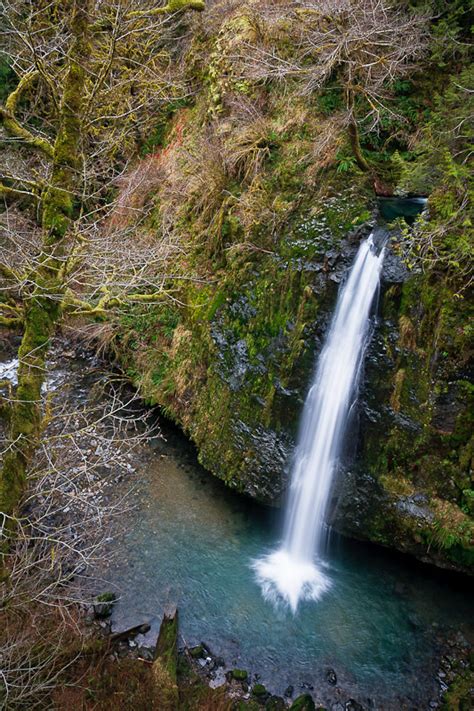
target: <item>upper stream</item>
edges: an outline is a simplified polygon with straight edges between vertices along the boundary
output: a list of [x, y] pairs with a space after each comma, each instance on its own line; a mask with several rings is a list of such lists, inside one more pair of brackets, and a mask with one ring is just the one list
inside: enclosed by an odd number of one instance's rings
[[[273, 547], [282, 528], [278, 515], [234, 494], [197, 464], [193, 448], [177, 431], [165, 429], [166, 442], [158, 440], [138, 468], [135, 488], [130, 499], [136, 508], [121, 518], [125, 536], [113, 545], [118, 556], [103, 575], [122, 594], [112, 619], [116, 630], [148, 621], [153, 627], [141, 644], [154, 642], [165, 605], [179, 605], [181, 638], [190, 646], [204, 641], [214, 654], [224, 657], [227, 667], [245, 668], [275, 693], [282, 694], [290, 684], [295, 686], [295, 695], [313, 686], [319, 700], [331, 705], [338, 698], [354, 698], [366, 708], [384, 709], [428, 709], [430, 700], [438, 698], [439, 682], [437, 675], [441, 639], [445, 631], [463, 630], [465, 637], [471, 637], [469, 595], [447, 581], [447, 574], [437, 573], [376, 547], [341, 540], [333, 546], [327, 571], [332, 583], [330, 591], [318, 602], [302, 601], [295, 616], [288, 608], [277, 608], [264, 600], [251, 568], [252, 559]], [[328, 670], [336, 671], [337, 687], [328, 683]]]

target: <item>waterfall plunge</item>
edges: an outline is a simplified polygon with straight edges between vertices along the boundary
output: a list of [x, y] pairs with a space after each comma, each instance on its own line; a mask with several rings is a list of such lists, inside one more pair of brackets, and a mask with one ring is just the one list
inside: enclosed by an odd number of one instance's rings
[[292, 471], [288, 505], [286, 512], [283, 543], [279, 550], [254, 562], [253, 567], [265, 597], [273, 600], [284, 599], [295, 613], [300, 599], [318, 599], [330, 586], [330, 581], [314, 561], [321, 561], [325, 531], [325, 517], [334, 472], [340, 453], [350, 407], [356, 395], [359, 374], [369, 334], [369, 315], [372, 302], [378, 286], [383, 259], [383, 250], [377, 255], [371, 235], [360, 247], [347, 280], [340, 291], [335, 312], [325, 344], [319, 358], [313, 381], [305, 402], [299, 436]]

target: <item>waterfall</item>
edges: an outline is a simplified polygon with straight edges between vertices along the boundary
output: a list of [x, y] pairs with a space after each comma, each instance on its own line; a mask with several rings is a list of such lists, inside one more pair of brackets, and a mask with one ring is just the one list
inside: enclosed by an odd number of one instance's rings
[[305, 402], [297, 445], [292, 466], [290, 490], [285, 519], [283, 542], [280, 549], [255, 561], [253, 567], [265, 597], [275, 600], [284, 599], [295, 613], [300, 599], [318, 599], [330, 586], [330, 580], [320, 568], [324, 550], [325, 518], [334, 472], [340, 455], [350, 407], [356, 397], [358, 381], [365, 349], [369, 338], [369, 320], [370, 308], [378, 286], [383, 259], [383, 250], [377, 254], [371, 234], [360, 246], [347, 280], [340, 290], [335, 312], [325, 344], [319, 357], [312, 384]]

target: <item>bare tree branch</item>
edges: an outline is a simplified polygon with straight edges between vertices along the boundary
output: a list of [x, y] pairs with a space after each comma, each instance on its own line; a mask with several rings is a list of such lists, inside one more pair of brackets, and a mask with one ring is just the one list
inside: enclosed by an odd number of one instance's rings
[[19, 123], [15, 116], [19, 100], [26, 91], [31, 88], [32, 83], [38, 78], [39, 72], [33, 71], [24, 75], [21, 79], [16, 89], [11, 93], [7, 99], [4, 107], [0, 107], [0, 117], [6, 130], [9, 134], [35, 149], [39, 150], [49, 158], [53, 158], [53, 147], [51, 143], [44, 138], [35, 135]]

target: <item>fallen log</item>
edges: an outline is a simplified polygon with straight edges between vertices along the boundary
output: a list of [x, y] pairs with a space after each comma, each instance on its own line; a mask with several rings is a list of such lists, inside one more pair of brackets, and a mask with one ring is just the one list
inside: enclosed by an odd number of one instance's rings
[[165, 711], [177, 711], [179, 704], [179, 697], [177, 679], [178, 647], [178, 610], [175, 608], [165, 611], [161, 624], [158, 639], [156, 645], [152, 671], [155, 689], [155, 696], [157, 700], [159, 709]]

